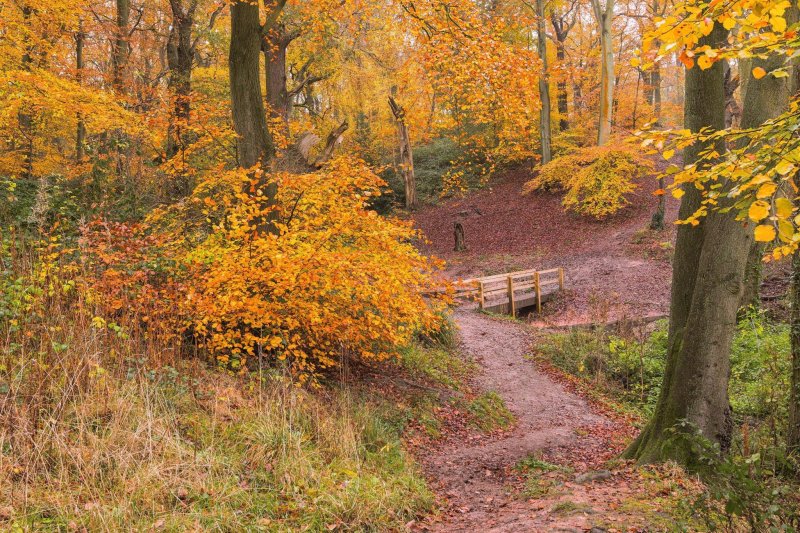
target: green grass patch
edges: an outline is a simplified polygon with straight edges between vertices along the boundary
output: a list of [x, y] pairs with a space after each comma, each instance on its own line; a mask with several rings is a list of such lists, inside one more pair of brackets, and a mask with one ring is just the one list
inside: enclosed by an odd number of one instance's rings
[[515, 418], [513, 414], [506, 406], [504, 400], [495, 392], [491, 391], [483, 394], [470, 401], [465, 408], [469, 414], [474, 425], [484, 432], [490, 432], [499, 429], [507, 429], [515, 422]]

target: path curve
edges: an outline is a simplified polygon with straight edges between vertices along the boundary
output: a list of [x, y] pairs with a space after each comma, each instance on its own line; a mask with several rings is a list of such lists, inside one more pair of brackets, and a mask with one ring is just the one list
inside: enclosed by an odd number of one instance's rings
[[532, 510], [530, 504], [511, 494], [505, 480], [505, 473], [522, 459], [533, 454], [583, 445], [576, 431], [580, 427], [612, 424], [606, 418], [593, 412], [587, 402], [541, 372], [525, 356], [530, 353], [531, 338], [524, 325], [512, 321], [499, 319], [462, 307], [455, 312], [454, 317], [460, 331], [461, 348], [464, 355], [475, 360], [482, 367], [476, 379], [477, 389], [497, 392], [517, 418], [515, 429], [499, 438], [450, 443], [421, 460], [439, 493], [446, 496], [450, 505], [445, 521], [434, 525], [432, 531], [460, 532], [465, 531], [491, 531], [496, 532], [541, 531], [546, 522]]

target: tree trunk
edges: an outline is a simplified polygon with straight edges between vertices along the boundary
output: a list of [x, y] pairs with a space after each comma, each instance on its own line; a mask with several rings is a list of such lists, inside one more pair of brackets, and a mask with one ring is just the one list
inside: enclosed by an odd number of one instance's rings
[[[83, 24], [81, 19], [75, 37], [76, 65], [76, 80], [78, 84], [82, 84], [83, 80], [84, 58], [84, 44], [86, 35], [83, 31]], [[77, 115], [76, 140], [75, 145], [75, 159], [76, 163], [80, 163], [84, 160], [85, 148], [86, 128], [82, 113], [78, 112]]]
[[[698, 467], [692, 446], [688, 440], [673, 437], [672, 429], [683, 435], [696, 431], [725, 450], [730, 446], [732, 427], [727, 391], [730, 367], [730, 348], [736, 325], [736, 317], [743, 288], [744, 269], [752, 237], [748, 226], [735, 219], [735, 213], [713, 211], [696, 227], [681, 225], [679, 230], [673, 267], [672, 296], [667, 361], [661, 393], [652, 420], [625, 453], [641, 462], [654, 462], [672, 459], [691, 467]], [[686, 71], [685, 126], [695, 132], [704, 127], [724, 129], [725, 111], [724, 76], [722, 63], [718, 62], [705, 72], [697, 67]], [[682, 219], [695, 211], [701, 199], [699, 191], [687, 185], [681, 207]], [[717, 23], [711, 34], [701, 40], [700, 45], [719, 46], [728, 33]], [[685, 151], [686, 164], [697, 161], [702, 150], [709, 147], [696, 143]], [[714, 148], [722, 153], [725, 146], [720, 143]]]
[[184, 6], [182, 0], [170, 0], [173, 20], [167, 45], [167, 60], [169, 71], [169, 88], [173, 103], [167, 139], [167, 158], [173, 158], [184, 144], [183, 129], [189, 122], [191, 114], [191, 79], [194, 55], [194, 48], [191, 40], [194, 23], [194, 16], [197, 5], [197, 0], [192, 0], [189, 6]]
[[545, 24], [544, 13], [544, 4], [545, 0], [536, 0], [537, 22], [537, 46], [540, 59], [542, 63], [542, 71], [539, 78], [539, 89], [541, 105], [540, 118], [540, 133], [542, 164], [546, 164], [550, 162], [552, 158], [551, 133], [551, 108], [549, 84], [549, 75], [547, 58]]
[[603, 8], [599, 0], [592, 0], [592, 5], [600, 32], [601, 54], [601, 83], [599, 113], [598, 145], [602, 146], [607, 143], [610, 137], [613, 119], [614, 95], [614, 54], [612, 29], [614, 4], [614, 0], [606, 0], [606, 4]]
[[[776, 78], [772, 76], [765, 76], [758, 80], [751, 75], [754, 68], [760, 67], [769, 72], [784, 65], [785, 59], [782, 54], [774, 54], [764, 59], [760, 58], [753, 58], [747, 70], [739, 73], [741, 79], [748, 78], [744, 85], [745, 89], [742, 94], [741, 128], [746, 129], [758, 127], [768, 120], [777, 117], [787, 109], [790, 96], [788, 78]], [[754, 242], [749, 254], [746, 271], [744, 294], [741, 303], [741, 307], [753, 307], [758, 308], [760, 304], [760, 287], [762, 278], [763, 246], [759, 243]], [[745, 146], [749, 141], [743, 140], [741, 147]]]
[[113, 87], [118, 94], [123, 94], [125, 89], [124, 84], [130, 48], [129, 45], [129, 30], [131, 6], [130, 0], [116, 0], [116, 19], [115, 38], [113, 43], [112, 56], [113, 77], [112, 82]]
[[[259, 5], [245, 0], [234, 0], [231, 5], [231, 38], [229, 54], [229, 68], [232, 116], [234, 127], [237, 137], [237, 154], [239, 166], [259, 173], [263, 186], [259, 187], [267, 205], [274, 205], [277, 192], [277, 183], [268, 179], [272, 161], [276, 154], [273, 139], [268, 129], [261, 89], [259, 64], [261, 51], [262, 29], [259, 18]], [[273, 221], [276, 217], [274, 210], [259, 227], [275, 232]], [[268, 21], [273, 23], [285, 1], [274, 8], [276, 12], [268, 14]]]
[[465, 241], [465, 237], [463, 225], [459, 222], [454, 222], [454, 241], [455, 239], [454, 251], [458, 252], [465, 251], [467, 249]]
[[792, 366], [791, 365], [790, 386], [789, 415], [787, 433], [787, 448], [791, 454], [800, 454], [800, 250], [796, 250], [792, 256], [791, 287], [790, 297], [791, 305], [790, 325]]
[[417, 206], [415, 173], [414, 168], [413, 153], [407, 126], [405, 119], [405, 110], [395, 100], [391, 95], [389, 98], [389, 104], [397, 125], [399, 149], [399, 164], [405, 187], [405, 208], [414, 210]]
[[290, 106], [287, 84], [287, 49], [292, 40], [283, 25], [278, 25], [266, 34], [264, 40], [264, 51], [266, 86], [266, 96], [272, 118], [280, 118], [288, 126]]

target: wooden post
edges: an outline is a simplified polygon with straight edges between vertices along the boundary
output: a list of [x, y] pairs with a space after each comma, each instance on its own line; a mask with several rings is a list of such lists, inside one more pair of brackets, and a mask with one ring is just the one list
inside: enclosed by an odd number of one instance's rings
[[564, 280], [565, 282], [564, 270], [563, 268], [559, 268], [559, 287], [560, 291], [564, 291]]
[[482, 311], [484, 308], [485, 301], [484, 292], [484, 283], [481, 281], [479, 281], [479, 307]]
[[511, 316], [514, 317], [516, 316], [515, 302], [514, 297], [514, 291], [513, 276], [509, 275], [508, 278], [508, 292], [510, 312]]
[[537, 306], [537, 313], [541, 313], [542, 304], [541, 303], [541, 293], [540, 276], [539, 272], [535, 272], [534, 275], [535, 288], [536, 292]]
[[458, 252], [465, 251], [467, 248], [465, 242], [465, 238], [463, 225], [459, 222], [454, 222], [454, 238], [455, 242], [454, 251]]

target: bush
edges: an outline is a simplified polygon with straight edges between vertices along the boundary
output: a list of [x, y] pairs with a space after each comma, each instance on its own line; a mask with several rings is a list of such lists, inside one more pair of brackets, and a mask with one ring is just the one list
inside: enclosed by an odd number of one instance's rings
[[524, 194], [539, 190], [549, 191], [566, 190], [563, 202], [564, 207], [581, 215], [602, 219], [617, 212], [630, 203], [626, 196], [637, 188], [635, 181], [653, 170], [654, 166], [652, 162], [635, 154], [625, 147], [604, 146], [578, 149], [575, 153], [554, 160], [541, 167], [537, 176], [528, 182], [523, 189]]
[[[110, 245], [103, 225], [89, 237], [100, 269], [95, 282], [107, 315], [115, 316], [133, 311], [130, 321], [152, 320], [155, 312], [160, 322], [169, 321], [194, 336], [225, 368], [242, 372], [248, 361], [268, 365], [287, 364], [301, 381], [338, 364], [347, 356], [380, 362], [395, 354], [398, 347], [407, 346], [418, 332], [439, 327], [442, 302], [426, 296], [440, 285], [433, 277], [438, 265], [420, 254], [410, 242], [419, 235], [408, 223], [378, 216], [367, 204], [383, 184], [364, 163], [349, 158], [331, 161], [323, 172], [301, 175], [282, 175], [277, 207], [279, 235], [256, 230], [268, 208], [258, 195], [242, 194], [242, 176], [237, 172], [201, 184], [190, 201], [170, 211], [155, 214], [144, 227], [128, 231]], [[143, 317], [140, 312], [142, 300], [158, 306]]]

